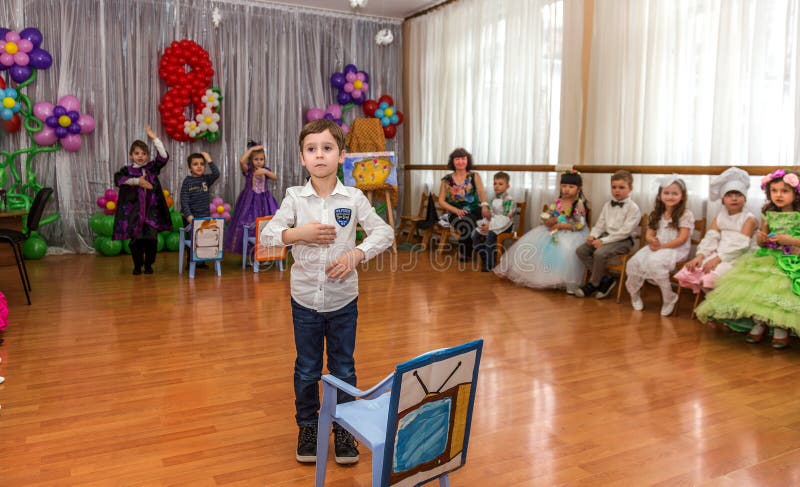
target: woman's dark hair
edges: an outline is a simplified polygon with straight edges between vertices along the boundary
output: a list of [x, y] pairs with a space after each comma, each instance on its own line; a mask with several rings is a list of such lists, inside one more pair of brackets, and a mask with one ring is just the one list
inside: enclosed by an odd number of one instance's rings
[[[777, 177], [779, 178], [772, 179], [764, 188], [766, 198], [766, 202], [762, 209], [762, 213], [766, 213], [768, 211], [781, 211], [779, 207], [772, 202], [770, 196], [770, 186], [777, 181], [783, 181], [783, 177]], [[800, 188], [794, 188], [795, 196], [792, 206], [793, 211], [800, 211], [800, 194], [798, 191]], [[794, 174], [800, 178], [800, 173], [794, 170], [786, 170], [786, 174]], [[783, 183], [790, 187], [787, 183]]]
[[659, 199], [664, 188], [673, 184], [677, 184], [682, 193], [681, 200], [672, 213], [669, 226], [675, 229], [679, 229], [679, 222], [686, 209], [686, 205], [688, 197], [686, 186], [682, 179], [678, 178], [663, 186], [659, 187], [655, 200], [654, 208], [649, 217], [648, 224], [648, 228], [654, 230], [658, 230], [659, 222], [666, 209], [666, 205]]
[[452, 171], [456, 170], [455, 169], [454, 164], [454, 158], [467, 157], [467, 165], [466, 170], [471, 172], [473, 165], [472, 155], [465, 149], [461, 148], [457, 148], [451, 152], [448, 158], [447, 168]]

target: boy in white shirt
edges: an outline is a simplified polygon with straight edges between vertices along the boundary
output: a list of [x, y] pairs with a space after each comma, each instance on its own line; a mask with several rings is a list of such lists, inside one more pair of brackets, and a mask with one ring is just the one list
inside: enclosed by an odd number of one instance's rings
[[[299, 139], [301, 162], [311, 175], [305, 186], [289, 187], [280, 208], [261, 233], [261, 242], [268, 246], [292, 245], [292, 253], [295, 261], [291, 270], [291, 298], [296, 354], [294, 377], [296, 416], [299, 432], [296, 459], [303, 463], [316, 461], [317, 424], [320, 402], [318, 389], [322, 371], [324, 345], [327, 341], [328, 369], [331, 374], [351, 385], [356, 386], [354, 357], [357, 317], [358, 280], [355, 269], [358, 264], [379, 254], [391, 245], [394, 235], [393, 229], [379, 217], [360, 189], [344, 186], [337, 177], [337, 170], [344, 158], [345, 135], [335, 122], [321, 118], [304, 126]], [[352, 435], [334, 422], [335, 458], [337, 463], [348, 464], [358, 462], [359, 454]], [[355, 245], [356, 224], [361, 225], [368, 235], [360, 245]], [[338, 403], [354, 399], [340, 391]]]
[[594, 296], [598, 299], [606, 298], [616, 284], [616, 280], [605, 274], [607, 265], [614, 257], [628, 253], [633, 249], [633, 238], [641, 219], [641, 212], [638, 206], [629, 196], [632, 190], [633, 179], [631, 173], [622, 169], [611, 175], [611, 188], [612, 200], [606, 202], [596, 223], [592, 228], [586, 242], [576, 249], [576, 254], [592, 274], [586, 284], [576, 290], [575, 296], [580, 297]]

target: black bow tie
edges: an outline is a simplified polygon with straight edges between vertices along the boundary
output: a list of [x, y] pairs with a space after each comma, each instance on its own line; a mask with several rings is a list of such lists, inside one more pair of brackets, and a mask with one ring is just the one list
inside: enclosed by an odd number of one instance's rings
[[613, 201], [613, 199], [611, 202], [611, 206], [614, 207], [623, 207], [625, 203], [623, 202], [625, 201]]

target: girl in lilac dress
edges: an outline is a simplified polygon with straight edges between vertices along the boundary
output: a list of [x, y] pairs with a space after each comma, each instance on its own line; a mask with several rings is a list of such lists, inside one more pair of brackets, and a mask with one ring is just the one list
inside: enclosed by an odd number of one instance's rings
[[[277, 180], [277, 175], [265, 166], [265, 154], [263, 146], [253, 141], [249, 141], [247, 150], [239, 159], [243, 175], [246, 179], [245, 185], [235, 204], [234, 212], [224, 239], [224, 247], [226, 251], [238, 254], [242, 252], [243, 226], [251, 226], [258, 217], [274, 215], [280, 206], [268, 190], [268, 180]], [[251, 231], [250, 235], [255, 235], [255, 231]]]

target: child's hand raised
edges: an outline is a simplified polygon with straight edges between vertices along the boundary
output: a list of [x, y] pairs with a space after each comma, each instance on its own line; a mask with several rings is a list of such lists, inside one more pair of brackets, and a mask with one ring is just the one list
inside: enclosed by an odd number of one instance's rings
[[155, 139], [158, 138], [157, 134], [153, 131], [149, 124], [147, 124], [145, 128], [146, 135], [151, 139]]
[[200, 152], [200, 153], [203, 157], [206, 163], [210, 163], [212, 160], [212, 159], [209, 153], [204, 151]]
[[261, 150], [265, 150], [264, 149], [263, 145], [258, 145], [248, 148], [247, 152], [250, 153]]
[[312, 222], [295, 228], [296, 235], [297, 239], [308, 243], [325, 244], [330, 244], [334, 242], [336, 237], [336, 227], [332, 225], [328, 225], [317, 222]]

